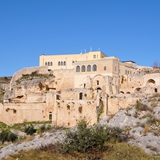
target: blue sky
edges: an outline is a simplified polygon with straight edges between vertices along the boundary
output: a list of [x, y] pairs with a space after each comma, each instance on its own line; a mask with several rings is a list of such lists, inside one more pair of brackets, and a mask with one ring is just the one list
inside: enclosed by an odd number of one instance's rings
[[93, 51], [99, 49], [108, 56], [117, 56], [121, 61], [128, 60], [133, 60], [139, 65], [152, 66], [155, 61], [160, 62], [160, 0], [0, 0], [0, 55], [1, 59], [0, 66], [0, 76], [12, 76], [17, 71], [26, 67], [39, 66], [39, 56], [43, 54], [49, 55], [52, 54], [57, 54], [78, 53], [90, 50], [92, 44]]

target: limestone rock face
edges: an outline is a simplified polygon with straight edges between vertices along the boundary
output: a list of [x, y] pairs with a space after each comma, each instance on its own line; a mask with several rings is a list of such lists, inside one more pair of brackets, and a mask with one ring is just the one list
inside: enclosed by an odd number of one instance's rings
[[127, 127], [136, 126], [137, 122], [139, 122], [139, 120], [134, 117], [130, 116], [128, 116], [126, 111], [125, 110], [121, 110], [109, 121], [108, 125], [112, 127], [118, 127], [122, 128]]
[[50, 73], [47, 71], [42, 74], [41, 71], [42, 70], [37, 70], [37, 68], [32, 68], [30, 71], [30, 73], [28, 69], [27, 72], [25, 72], [20, 71], [16, 73], [15, 74], [12, 78], [12, 79], [8, 87], [6, 88], [5, 93], [3, 98], [5, 102], [23, 102], [27, 103], [34, 102], [44, 102], [45, 100], [46, 93], [50, 90], [53, 90], [55, 87], [55, 83], [54, 79], [55, 79], [52, 73]]
[[160, 94], [155, 94], [149, 95], [145, 97], [141, 97], [141, 100], [137, 101], [136, 105], [135, 106], [124, 109], [119, 110], [114, 116], [109, 118], [109, 116], [103, 118], [100, 122], [100, 124], [109, 126], [110, 127], [116, 127], [120, 128], [129, 135], [130, 138], [129, 138], [128, 142], [134, 145], [138, 146], [142, 148], [147, 152], [145, 153], [155, 154], [159, 154], [160, 152], [160, 107], [159, 103], [160, 95]]
[[153, 109], [153, 113], [156, 119], [160, 120], [160, 107], [156, 107]]

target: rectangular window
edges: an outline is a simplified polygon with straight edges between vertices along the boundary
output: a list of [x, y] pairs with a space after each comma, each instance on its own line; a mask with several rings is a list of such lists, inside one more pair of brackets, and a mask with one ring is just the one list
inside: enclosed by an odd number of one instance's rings
[[106, 70], [106, 66], [104, 66], [104, 70]]
[[97, 79], [97, 85], [99, 85], [99, 81]]
[[94, 60], [96, 57], [96, 55], [93, 55]]

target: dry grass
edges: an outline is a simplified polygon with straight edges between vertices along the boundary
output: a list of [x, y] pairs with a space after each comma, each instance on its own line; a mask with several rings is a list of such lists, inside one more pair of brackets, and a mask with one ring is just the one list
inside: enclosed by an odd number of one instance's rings
[[144, 126], [144, 132], [145, 134], [149, 132], [149, 127], [148, 123], [145, 123]]
[[160, 157], [151, 157], [151, 156], [146, 154], [143, 150], [138, 147], [133, 146], [129, 144], [125, 143], [115, 142], [117, 143], [107, 143], [106, 146], [106, 150], [102, 152], [95, 149], [86, 153], [82, 153], [74, 152], [71, 154], [61, 154], [57, 152], [56, 153], [52, 147], [53, 150], [49, 150], [49, 149], [46, 151], [36, 150], [22, 151], [20, 152], [16, 155], [9, 156], [7, 159], [1, 159], [4, 160], [151, 160], [151, 159], [155, 160], [159, 160], [160, 158]]
[[153, 94], [151, 98], [159, 98], [160, 97], [160, 93], [157, 93]]
[[138, 112], [139, 111], [148, 111], [152, 112], [152, 108], [148, 107], [147, 105], [142, 103], [139, 101], [137, 101], [135, 106]]
[[157, 100], [153, 99], [155, 100], [151, 101], [151, 106], [153, 107], [157, 107], [158, 103]]

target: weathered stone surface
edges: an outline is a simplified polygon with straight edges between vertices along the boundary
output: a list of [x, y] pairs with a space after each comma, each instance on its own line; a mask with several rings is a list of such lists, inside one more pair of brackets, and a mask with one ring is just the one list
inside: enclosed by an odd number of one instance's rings
[[153, 114], [156, 119], [160, 120], [160, 105], [159, 107], [155, 107], [153, 110]]
[[22, 137], [26, 136], [26, 133], [23, 132], [19, 130], [15, 129], [11, 129], [10, 131], [15, 134], [19, 136], [23, 136]]
[[151, 154], [155, 154], [155, 155], [159, 153], [160, 153], [160, 134], [158, 137], [156, 134], [156, 136], [152, 133], [146, 133], [148, 134], [144, 135], [138, 137], [138, 136], [134, 139], [130, 139], [129, 143], [133, 144], [134, 145], [138, 146], [145, 150], [145, 152]]
[[126, 127], [132, 127], [137, 125], [137, 121], [138, 122], [140, 121], [134, 117], [130, 116], [127, 116], [127, 114], [126, 110], [120, 110], [107, 124], [108, 126], [113, 127], [125, 128]]
[[7, 146], [2, 148], [1, 150], [0, 148], [0, 159], [4, 157], [7, 157], [9, 155], [14, 154], [21, 150], [25, 150], [39, 148], [40, 146], [49, 144], [58, 142], [62, 141], [65, 135], [65, 131], [60, 130], [58, 131], [57, 131], [53, 133], [47, 133], [49, 132], [44, 133], [42, 137], [36, 136], [35, 137], [32, 141], [26, 142], [20, 143], [22, 144], [11, 144]]

